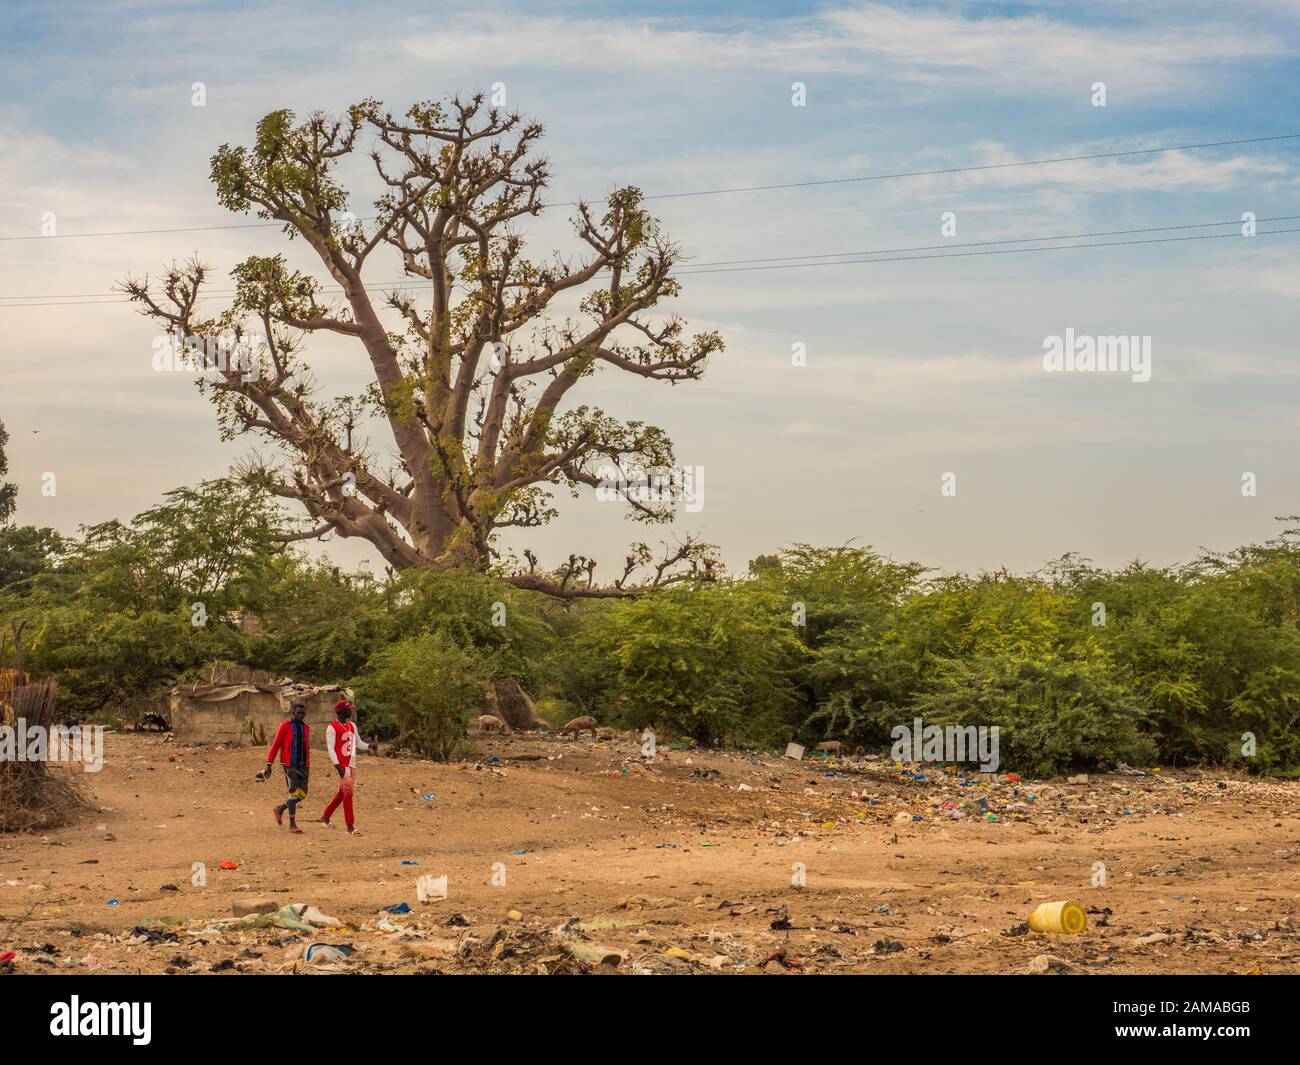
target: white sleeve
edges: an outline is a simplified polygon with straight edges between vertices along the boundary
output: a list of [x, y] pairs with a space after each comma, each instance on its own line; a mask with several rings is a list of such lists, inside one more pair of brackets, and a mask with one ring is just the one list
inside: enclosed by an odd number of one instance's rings
[[354, 732], [353, 734], [357, 750], [368, 750], [371, 746], [363, 740], [360, 735], [358, 730], [354, 727]]
[[339, 760], [336, 749], [336, 728], [334, 722], [330, 722], [326, 728], [326, 740], [327, 750], [332, 764], [336, 766], [339, 764]]

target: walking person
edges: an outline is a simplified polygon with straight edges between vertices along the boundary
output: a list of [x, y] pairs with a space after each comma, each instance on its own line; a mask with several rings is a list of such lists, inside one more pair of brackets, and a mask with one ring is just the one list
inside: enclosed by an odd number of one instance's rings
[[289, 828], [292, 833], [301, 834], [303, 830], [296, 825], [296, 812], [298, 803], [307, 797], [309, 777], [309, 727], [306, 722], [306, 707], [304, 703], [294, 703], [291, 707], [291, 718], [280, 723], [267, 755], [266, 766], [256, 775], [259, 782], [269, 779], [275, 759], [278, 755], [285, 774], [288, 790], [287, 801], [273, 808], [277, 824], [283, 825], [283, 815], [287, 811], [289, 815]]
[[360, 830], [355, 827], [353, 797], [355, 782], [355, 767], [353, 760], [359, 750], [368, 750], [370, 745], [363, 741], [351, 718], [355, 708], [347, 699], [336, 702], [335, 709], [337, 720], [326, 727], [326, 745], [331, 760], [340, 778], [339, 789], [324, 811], [320, 821], [330, 828], [330, 818], [341, 803], [343, 807], [346, 827], [349, 834], [360, 835]]

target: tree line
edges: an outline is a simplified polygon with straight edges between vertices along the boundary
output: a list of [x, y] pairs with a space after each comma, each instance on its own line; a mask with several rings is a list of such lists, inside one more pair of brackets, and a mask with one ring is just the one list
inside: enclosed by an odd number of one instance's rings
[[1114, 763], [1240, 765], [1258, 772], [1293, 773], [1300, 767], [1300, 533], [1289, 525], [1274, 540], [1164, 568], [1137, 562], [1109, 571], [1070, 554], [1034, 573], [939, 574], [918, 563], [893, 561], [865, 546], [793, 546], [752, 560], [744, 574], [724, 574], [616, 599], [562, 600], [510, 584], [491, 572], [424, 567], [387, 573], [347, 572], [276, 538], [284, 517], [269, 494], [225, 479], [176, 490], [132, 520], [83, 527], [75, 537], [12, 523], [0, 529], [0, 662], [58, 679], [69, 710], [117, 713], [203, 674], [213, 662], [234, 662], [307, 681], [349, 683], [357, 687], [371, 732], [414, 732], [416, 747], [440, 757], [455, 754], [492, 678], [515, 679], [553, 722], [583, 713], [620, 728], [652, 727], [704, 744], [767, 747], [832, 738], [883, 751], [894, 727], [922, 717], [926, 724], [999, 726], [1003, 766], [1035, 775]]

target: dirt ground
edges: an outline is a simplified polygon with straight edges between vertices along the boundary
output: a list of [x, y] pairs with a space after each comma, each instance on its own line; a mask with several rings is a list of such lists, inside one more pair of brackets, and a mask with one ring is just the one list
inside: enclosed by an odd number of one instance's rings
[[[360, 837], [313, 822], [334, 791], [334, 775], [318, 750], [300, 836], [275, 825], [270, 808], [283, 798], [282, 776], [255, 783], [263, 750], [180, 746], [163, 736], [109, 733], [103, 772], [83, 775], [95, 808], [71, 826], [42, 836], [0, 836], [0, 957], [14, 950], [7, 972], [208, 972], [1009, 973], [1300, 973], [1300, 782], [1255, 781], [1201, 772], [1091, 775], [1087, 782], [1021, 782], [863, 761], [666, 749], [648, 766], [630, 736], [600, 742], [541, 735], [481, 738], [475, 760], [449, 765], [362, 755], [356, 795]], [[242, 927], [231, 914], [233, 905], [261, 900], [276, 907], [305, 902], [343, 925], [302, 931], [256, 916]], [[1090, 912], [1087, 931], [1073, 936], [1030, 933], [1024, 922], [1038, 903], [1074, 899]], [[416, 879], [447, 876], [446, 900], [417, 902]], [[351, 946], [342, 961], [304, 960], [313, 942]], [[204, 863], [207, 883], [196, 887], [194, 863]], [[404, 902], [410, 913], [382, 912]]]

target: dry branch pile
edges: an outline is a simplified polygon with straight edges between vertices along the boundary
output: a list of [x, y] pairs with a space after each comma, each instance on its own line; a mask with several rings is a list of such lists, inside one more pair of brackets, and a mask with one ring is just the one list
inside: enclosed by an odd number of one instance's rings
[[488, 684], [486, 692], [487, 713], [501, 718], [512, 728], [518, 730], [527, 730], [537, 728], [539, 724], [532, 701], [515, 679], [503, 678]]
[[[0, 831], [7, 832], [43, 830], [65, 824], [87, 803], [73, 770], [44, 760], [27, 760], [19, 747], [23, 737], [16, 734], [14, 743], [8, 744], [6, 749], [14, 754], [0, 758]], [[57, 685], [54, 680], [14, 686], [0, 705], [1, 726], [17, 731], [21, 721], [27, 731], [40, 727], [52, 735], [62, 724], [57, 712]]]

